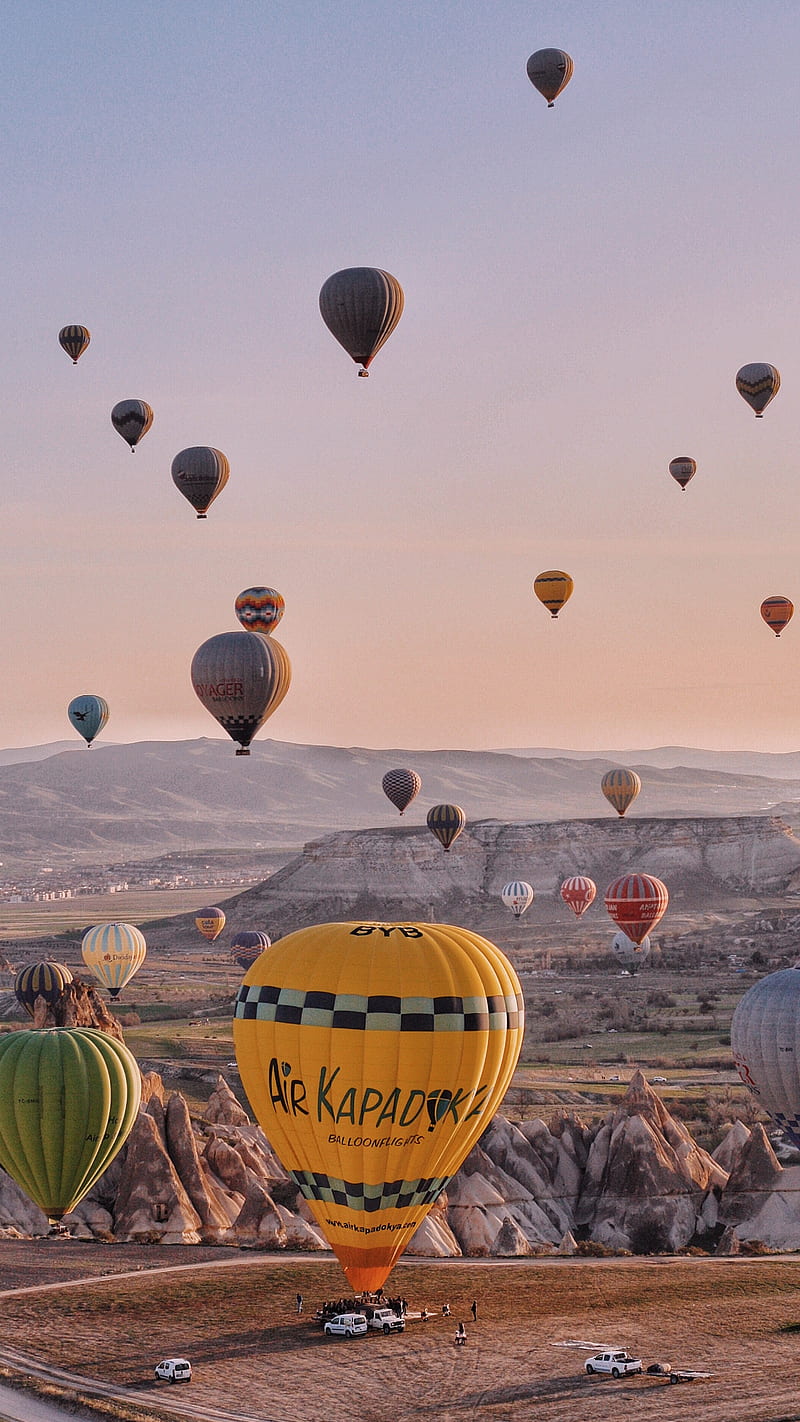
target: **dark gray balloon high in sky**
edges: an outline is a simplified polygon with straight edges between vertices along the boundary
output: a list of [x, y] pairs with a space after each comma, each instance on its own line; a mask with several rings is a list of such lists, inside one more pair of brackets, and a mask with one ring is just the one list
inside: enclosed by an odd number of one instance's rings
[[536, 89], [547, 101], [548, 107], [552, 109], [555, 100], [569, 82], [572, 76], [574, 67], [572, 59], [565, 51], [555, 48], [547, 48], [535, 52], [528, 59], [526, 68], [529, 79]]
[[367, 376], [371, 361], [397, 325], [404, 308], [404, 294], [398, 280], [388, 272], [370, 267], [356, 267], [338, 271], [329, 277], [321, 288], [319, 302], [321, 314], [330, 331], [357, 364], [361, 365], [359, 376]]

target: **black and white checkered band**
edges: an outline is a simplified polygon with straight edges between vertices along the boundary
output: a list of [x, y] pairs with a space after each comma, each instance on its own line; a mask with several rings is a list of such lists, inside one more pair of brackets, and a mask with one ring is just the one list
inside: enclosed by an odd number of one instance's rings
[[434, 1202], [447, 1183], [450, 1176], [410, 1181], [402, 1180], [373, 1184], [348, 1182], [317, 1172], [293, 1170], [289, 1173], [306, 1199], [340, 1205], [354, 1210], [371, 1213], [386, 1209], [403, 1209], [415, 1206], [426, 1206]]
[[487, 997], [400, 997], [385, 995], [368, 996], [277, 987], [272, 985], [242, 985], [237, 996], [234, 1016], [239, 1019], [267, 1021], [333, 1028], [345, 1028], [366, 1031], [464, 1031], [512, 1030], [522, 1027], [525, 1018], [522, 994], [494, 995]]

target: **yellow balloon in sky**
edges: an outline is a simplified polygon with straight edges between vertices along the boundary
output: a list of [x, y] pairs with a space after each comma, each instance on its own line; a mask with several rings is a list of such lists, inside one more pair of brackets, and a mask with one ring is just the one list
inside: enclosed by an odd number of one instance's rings
[[559, 612], [571, 595], [574, 587], [573, 578], [568, 574], [559, 570], [549, 570], [539, 574], [534, 581], [533, 588], [536, 595], [551, 614], [553, 618], [557, 617]]
[[524, 1014], [521, 986], [508, 960], [490, 941], [459, 927], [421, 923], [350, 923], [329, 923], [300, 930], [277, 942], [246, 974], [236, 1000], [233, 1033], [238, 1069], [249, 1101], [274, 1150], [298, 1186], [356, 1291], [379, 1289], [433, 1203], [490, 1122], [511, 1081], [523, 1040]]

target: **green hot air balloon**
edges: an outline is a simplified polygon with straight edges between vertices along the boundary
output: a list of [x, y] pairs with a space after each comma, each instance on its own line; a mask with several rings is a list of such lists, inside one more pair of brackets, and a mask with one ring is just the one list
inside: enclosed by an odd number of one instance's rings
[[90, 694], [75, 697], [70, 703], [67, 709], [68, 718], [73, 726], [86, 740], [88, 748], [107, 722], [110, 708], [104, 698]]
[[216, 448], [204, 447], [191, 447], [181, 451], [173, 460], [171, 470], [173, 481], [178, 489], [195, 509], [198, 519], [206, 519], [209, 506], [225, 486], [229, 478], [230, 466], [227, 457]]
[[261, 726], [278, 707], [288, 691], [291, 680], [291, 667], [287, 653], [276, 639], [257, 632], [226, 632], [210, 638], [197, 649], [192, 662], [191, 675], [193, 687], [200, 701], [238, 745], [236, 755], [249, 755], [250, 743]]
[[98, 1030], [86, 1028], [54, 1028], [10, 1033], [0, 1039], [0, 1164], [54, 1224], [82, 1200], [124, 1144], [138, 1112], [142, 1081], [135, 1058], [123, 1043]]
[[403, 312], [404, 294], [398, 280], [388, 272], [370, 267], [356, 267], [338, 271], [329, 277], [322, 286], [319, 297], [320, 312], [327, 327], [355, 362], [360, 365], [359, 376], [368, 377], [370, 362], [394, 330]]

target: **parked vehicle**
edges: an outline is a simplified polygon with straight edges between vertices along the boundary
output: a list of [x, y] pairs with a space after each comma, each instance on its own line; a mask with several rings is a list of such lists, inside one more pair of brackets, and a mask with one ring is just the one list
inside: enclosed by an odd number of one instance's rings
[[363, 1313], [346, 1313], [332, 1317], [325, 1322], [324, 1333], [328, 1336], [342, 1336], [349, 1339], [356, 1336], [365, 1335], [368, 1327], [367, 1318]]
[[616, 1379], [623, 1375], [636, 1374], [641, 1374], [643, 1370], [642, 1360], [630, 1357], [625, 1350], [614, 1350], [598, 1353], [586, 1360], [585, 1369], [587, 1374], [609, 1374]]
[[375, 1330], [379, 1330], [386, 1334], [404, 1331], [405, 1327], [405, 1319], [389, 1308], [374, 1308], [368, 1321], [368, 1328]]
[[190, 1362], [182, 1358], [172, 1358], [161, 1361], [154, 1369], [156, 1380], [165, 1380], [172, 1383], [191, 1380], [192, 1370]]

